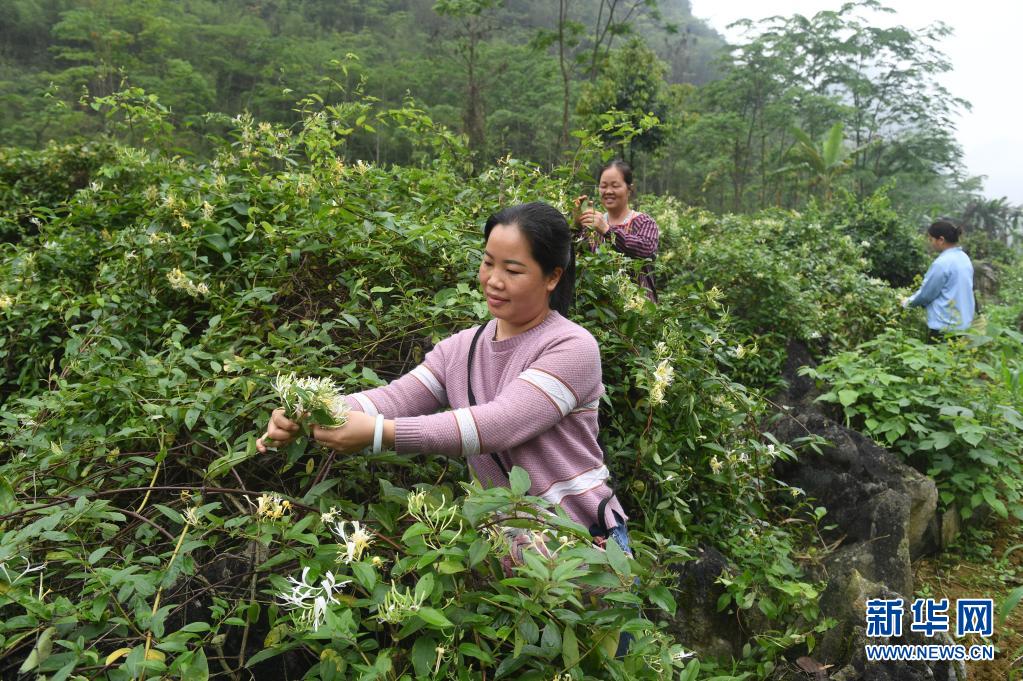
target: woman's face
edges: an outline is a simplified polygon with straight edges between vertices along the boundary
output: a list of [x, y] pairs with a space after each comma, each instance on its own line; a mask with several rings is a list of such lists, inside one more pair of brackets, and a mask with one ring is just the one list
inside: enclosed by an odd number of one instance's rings
[[516, 325], [528, 323], [547, 311], [549, 307], [549, 296], [559, 281], [562, 270], [558, 267], [549, 275], [544, 274], [538, 262], [533, 258], [528, 240], [516, 225], [497, 224], [491, 231], [485, 246], [484, 256], [479, 269], [479, 278], [490, 312], [494, 317]]
[[615, 214], [628, 208], [629, 187], [626, 183], [622, 172], [615, 166], [610, 166], [601, 175], [599, 185], [599, 191], [604, 208], [608, 213]]

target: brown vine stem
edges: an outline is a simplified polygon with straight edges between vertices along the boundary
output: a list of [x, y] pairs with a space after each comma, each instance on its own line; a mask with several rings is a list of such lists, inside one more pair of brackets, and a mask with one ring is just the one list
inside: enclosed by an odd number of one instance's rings
[[[189, 485], [175, 485], [173, 486], [155, 486], [122, 488], [110, 490], [102, 490], [79, 496], [61, 498], [43, 505], [19, 509], [0, 516], [0, 522], [6, 522], [22, 515], [67, 503], [72, 503], [83, 496], [88, 498], [114, 496], [129, 492], [164, 491], [183, 491], [197, 492], [204, 495], [208, 493], [217, 494], [227, 494], [250, 495], [254, 492], [240, 489]], [[318, 510], [298, 502], [291, 502], [292, 506], [308, 513], [319, 513]]]

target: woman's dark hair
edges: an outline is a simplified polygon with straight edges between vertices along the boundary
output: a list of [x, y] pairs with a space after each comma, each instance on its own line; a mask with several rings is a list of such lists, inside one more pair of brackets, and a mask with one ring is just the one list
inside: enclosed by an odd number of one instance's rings
[[613, 167], [620, 171], [627, 186], [633, 187], [633, 172], [631, 166], [623, 160], [619, 159], [615, 159], [601, 167], [596, 176], [596, 180], [598, 185], [604, 172]]
[[962, 228], [957, 226], [948, 220], [939, 220], [930, 225], [927, 231], [930, 236], [936, 239], [943, 238], [948, 243], [957, 243], [962, 233]]
[[536, 260], [545, 275], [550, 275], [558, 266], [564, 269], [556, 287], [550, 297], [550, 307], [566, 317], [573, 302], [575, 282], [575, 255], [572, 236], [567, 219], [554, 207], [542, 202], [533, 202], [507, 207], [489, 217], [484, 230], [485, 242], [496, 225], [516, 225], [525, 236], [529, 244], [532, 257]]

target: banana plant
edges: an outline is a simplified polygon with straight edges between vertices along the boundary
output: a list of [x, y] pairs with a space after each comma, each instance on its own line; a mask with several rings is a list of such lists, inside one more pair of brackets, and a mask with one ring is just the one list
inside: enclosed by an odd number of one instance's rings
[[821, 187], [824, 201], [830, 203], [835, 182], [840, 175], [849, 169], [854, 157], [867, 149], [873, 142], [869, 142], [854, 149], [847, 148], [844, 135], [844, 127], [842, 122], [836, 122], [825, 135], [819, 143], [811, 139], [809, 135], [800, 128], [793, 126], [791, 130], [797, 140], [788, 153], [789, 158], [797, 162], [793, 165], [786, 166], [785, 170], [800, 169], [808, 170], [812, 173], [811, 186]]

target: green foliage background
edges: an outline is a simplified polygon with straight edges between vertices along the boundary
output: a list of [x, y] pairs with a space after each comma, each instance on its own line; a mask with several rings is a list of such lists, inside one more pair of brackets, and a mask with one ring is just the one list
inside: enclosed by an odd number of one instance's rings
[[[588, 9], [569, 17], [566, 62], [527, 16], [531, 2], [459, 2], [439, 15], [430, 3], [249, 3], [241, 21], [234, 3], [52, 2], [7, 5], [1, 127], [20, 146], [0, 149], [0, 667], [54, 679], [240, 676], [330, 678], [783, 678], [788, 658], [812, 651], [823, 629], [813, 568], [825, 551], [816, 530], [827, 510], [773, 477], [775, 460], [812, 455], [815, 441], [780, 444], [770, 434], [771, 401], [789, 341], [799, 340], [825, 361], [816, 372], [834, 409], [938, 480], [943, 502], [970, 516], [1019, 514], [1020, 274], [1013, 206], [970, 199], [974, 186], [957, 175], [958, 145], [938, 134], [960, 102], [823, 170], [791, 161], [795, 139], [816, 143], [838, 120], [856, 146], [871, 129], [844, 95], [808, 97], [800, 76], [833, 47], [826, 38], [854, 30], [838, 66], [884, 50], [906, 49], [923, 58], [925, 91], [944, 67], [933, 45], [944, 29], [876, 31], [861, 18], [875, 3], [777, 21], [712, 69], [707, 55], [721, 46], [680, 4], [607, 28], [622, 50], [587, 36]], [[607, 395], [600, 412], [609, 465], [628, 512], [635, 556], [594, 550], [566, 518], [537, 515], [520, 473], [510, 489], [474, 488], [462, 462], [431, 455], [334, 457], [302, 441], [270, 458], [256, 455], [254, 443], [273, 404], [269, 382], [281, 371], [332, 377], [347, 393], [378, 385], [413, 368], [435, 341], [487, 318], [475, 281], [485, 217], [504, 205], [540, 199], [570, 213], [573, 198], [593, 185], [588, 170], [614, 151], [634, 157], [645, 188], [681, 190], [690, 208], [665, 192], [636, 199], [662, 227], [657, 307], [633, 284], [633, 263], [612, 252], [580, 253], [575, 316], [601, 343]], [[897, 303], [926, 266], [915, 225], [930, 210], [965, 207], [983, 228], [966, 243], [994, 267], [1002, 286], [971, 336], [943, 345], [923, 346], [921, 322]], [[719, 604], [747, 633], [736, 659], [690, 659], [679, 633], [674, 571], [704, 545], [728, 558]], [[547, 530], [552, 559], [537, 554], [508, 577], [488, 529], [499, 512], [525, 514], [512, 523]], [[328, 574], [345, 584], [315, 618], [283, 605], [282, 593], [320, 589]], [[374, 538], [365, 555], [346, 563], [331, 517], [362, 522]], [[849, 92], [876, 97], [868, 70], [840, 75]], [[611, 657], [621, 630], [636, 637], [627, 657]], [[483, 103], [484, 129], [472, 131], [467, 113]], [[557, 134], [565, 111], [576, 131], [570, 143]], [[630, 63], [652, 76], [631, 87]], [[928, 160], [903, 172], [905, 158]]]

